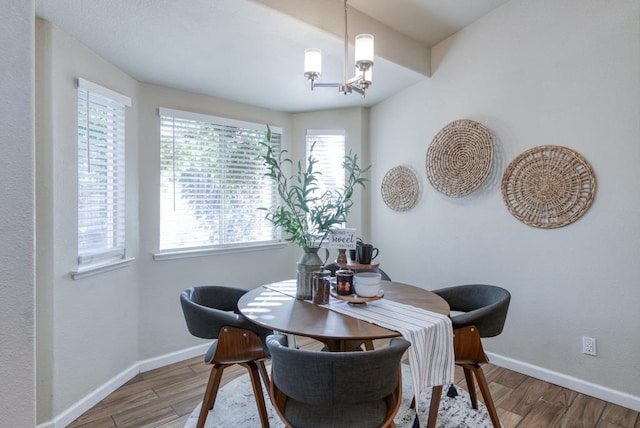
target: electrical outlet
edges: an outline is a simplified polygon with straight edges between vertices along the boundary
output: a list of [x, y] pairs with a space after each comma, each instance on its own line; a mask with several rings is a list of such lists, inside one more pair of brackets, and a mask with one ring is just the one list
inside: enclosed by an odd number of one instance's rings
[[597, 355], [596, 350], [596, 339], [594, 338], [583, 336], [582, 341], [582, 349], [584, 354], [589, 355], [595, 356]]

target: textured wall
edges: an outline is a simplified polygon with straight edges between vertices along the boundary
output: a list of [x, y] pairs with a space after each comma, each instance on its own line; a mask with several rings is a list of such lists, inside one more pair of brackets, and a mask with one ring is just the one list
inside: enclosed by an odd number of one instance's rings
[[9, 427], [24, 428], [33, 426], [35, 419], [35, 406], [34, 303], [34, 165], [33, 94], [34, 64], [33, 1], [12, 0], [3, 3], [3, 14], [0, 23], [0, 99], [0, 146], [2, 150], [2, 167], [0, 171], [0, 242], [0, 425]]

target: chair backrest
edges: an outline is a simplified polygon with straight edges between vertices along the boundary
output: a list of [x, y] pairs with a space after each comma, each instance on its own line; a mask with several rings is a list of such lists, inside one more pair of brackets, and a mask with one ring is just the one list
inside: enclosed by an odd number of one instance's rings
[[478, 328], [481, 337], [491, 337], [499, 335], [503, 330], [511, 297], [510, 293], [505, 289], [494, 285], [478, 284], [467, 284], [432, 291], [447, 301], [452, 311], [460, 311], [465, 313], [451, 317], [453, 329], [474, 325]]
[[461, 364], [467, 363], [474, 364], [486, 363], [489, 361], [484, 351], [478, 327], [472, 326], [468, 326], [455, 329], [454, 332], [454, 351], [456, 363]]
[[275, 386], [287, 396], [299, 402], [314, 406], [330, 407], [339, 404], [352, 404], [380, 400], [390, 395], [400, 385], [400, 364], [403, 353], [411, 344], [405, 340], [397, 338], [392, 339], [389, 346], [371, 351], [335, 352], [306, 351], [286, 347], [284, 336], [272, 335], [267, 337], [267, 343], [272, 359], [272, 380]]
[[180, 298], [182, 309], [189, 332], [196, 337], [207, 339], [216, 339], [222, 326], [230, 326], [247, 329], [256, 332], [264, 340], [270, 331], [258, 327], [237, 312], [237, 303], [241, 296], [245, 294], [248, 290], [227, 286], [203, 285], [189, 288], [181, 293]]

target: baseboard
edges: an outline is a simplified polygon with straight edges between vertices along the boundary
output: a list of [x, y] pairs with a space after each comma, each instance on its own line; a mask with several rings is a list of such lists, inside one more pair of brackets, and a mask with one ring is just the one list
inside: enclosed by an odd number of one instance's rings
[[37, 425], [37, 428], [64, 428], [121, 386], [140, 373], [148, 371], [204, 354], [211, 344], [204, 344], [149, 359], [140, 361], [120, 373], [109, 380], [101, 386], [55, 417], [51, 420]]
[[198, 356], [203, 356], [211, 345], [211, 343], [207, 343], [205, 344], [199, 345], [178, 351], [141, 361], [138, 363], [139, 367], [139, 372], [141, 373], [182, 361]]
[[552, 371], [535, 365], [516, 360], [493, 353], [487, 352], [491, 363], [526, 375], [531, 377], [555, 384], [572, 390], [640, 412], [640, 397], [589, 382], [557, 372]]

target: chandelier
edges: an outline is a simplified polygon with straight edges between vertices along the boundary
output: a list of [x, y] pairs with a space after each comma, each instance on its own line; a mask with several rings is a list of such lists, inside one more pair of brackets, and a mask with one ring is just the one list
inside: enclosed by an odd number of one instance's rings
[[346, 95], [354, 91], [364, 96], [366, 89], [372, 84], [372, 68], [374, 61], [374, 37], [370, 34], [361, 34], [355, 37], [355, 77], [348, 79], [347, 65], [348, 57], [347, 3], [347, 0], [344, 0], [344, 24], [345, 28], [344, 41], [344, 56], [343, 79], [341, 83], [322, 83], [317, 81], [321, 74], [321, 67], [322, 57], [321, 50], [316, 48], [305, 49], [304, 74], [311, 82], [311, 91], [316, 87], [337, 87], [338, 91]]

